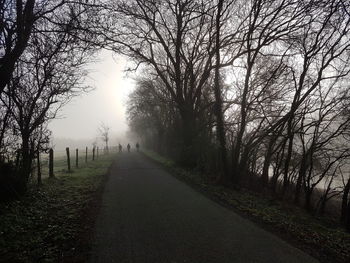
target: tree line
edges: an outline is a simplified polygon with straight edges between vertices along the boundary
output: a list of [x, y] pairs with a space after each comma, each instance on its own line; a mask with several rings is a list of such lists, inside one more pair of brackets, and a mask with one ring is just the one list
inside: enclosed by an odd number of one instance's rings
[[212, 176], [216, 182], [271, 192], [277, 197], [290, 200], [310, 211], [323, 214], [330, 199], [337, 197], [340, 203], [341, 221], [350, 229], [349, 124], [349, 100], [350, 2], [338, 0], [327, 1], [267, 0], [235, 1], [222, 0], [210, 1], [169, 0], [163, 1], [150, 0], [146, 1], [133, 0], [111, 3], [105, 15], [106, 23], [100, 25], [104, 33], [102, 37], [109, 48], [132, 59], [137, 70], [137, 87], [130, 97], [128, 107], [130, 125], [133, 131], [141, 137], [146, 145], [177, 160], [180, 164], [190, 168], [196, 168]]

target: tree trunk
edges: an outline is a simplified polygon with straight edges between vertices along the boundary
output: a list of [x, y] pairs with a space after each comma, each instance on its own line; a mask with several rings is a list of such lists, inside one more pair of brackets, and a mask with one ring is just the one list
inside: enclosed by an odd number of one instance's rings
[[346, 225], [346, 228], [347, 232], [350, 232], [350, 202], [348, 202], [347, 209]]
[[313, 191], [313, 189], [309, 189], [305, 191], [305, 204], [304, 206], [306, 210], [310, 212], [312, 209], [312, 202], [311, 202], [312, 200], [311, 199]]
[[286, 141], [285, 139], [281, 146], [281, 149], [278, 153], [277, 151], [275, 165], [273, 176], [270, 183], [270, 187], [273, 194], [275, 194], [277, 193], [277, 189], [278, 179], [281, 173], [280, 174], [280, 170], [282, 163], [282, 158], [284, 155], [284, 153]]
[[350, 178], [349, 178], [344, 188], [344, 190], [342, 198], [341, 218], [341, 223], [345, 224], [348, 217], [350, 217], [348, 211], [348, 198], [350, 190]]
[[271, 163], [273, 146], [275, 142], [275, 136], [272, 136], [270, 140], [268, 146], [268, 148], [265, 155], [263, 169], [261, 177], [262, 183], [262, 184], [265, 188], [268, 184], [269, 178], [269, 168]]
[[243, 182], [241, 181], [247, 178], [248, 172], [249, 152], [250, 153], [249, 149], [245, 148], [243, 152], [242, 151], [241, 157], [238, 168], [239, 172], [238, 177], [236, 178], [238, 183], [239, 183]]
[[298, 175], [297, 181], [296, 184], [294, 200], [294, 202], [297, 206], [298, 205], [300, 201], [300, 197], [302, 185], [302, 180], [305, 178], [307, 170], [307, 163], [308, 153], [306, 153], [303, 157]]
[[197, 150], [196, 145], [197, 142], [196, 137], [196, 121], [194, 113], [190, 106], [184, 106], [181, 112], [182, 122], [182, 140], [181, 151], [180, 155], [178, 159], [181, 165], [191, 168], [195, 167], [196, 163]]
[[224, 119], [222, 107], [222, 100], [220, 80], [220, 72], [219, 68], [221, 59], [220, 58], [220, 43], [221, 15], [223, 4], [223, 0], [219, 0], [217, 5], [216, 28], [216, 38], [215, 43], [216, 41], [215, 47], [216, 45], [215, 52], [216, 59], [215, 76], [214, 83], [215, 105], [215, 112], [217, 124], [217, 138], [219, 145], [219, 149], [220, 157], [222, 165], [222, 172], [220, 175], [219, 181], [224, 184], [227, 183], [228, 175], [227, 157], [226, 140], [224, 124]]
[[22, 164], [20, 168], [19, 188], [18, 191], [22, 194], [26, 192], [27, 190], [27, 185], [31, 171], [32, 165], [32, 161], [31, 150], [29, 144], [29, 136], [25, 135], [22, 134]]
[[321, 197], [319, 208], [319, 215], [323, 216], [325, 212], [326, 208], [327, 200], [327, 194], [325, 194], [325, 195]]
[[326, 198], [322, 198], [319, 211], [319, 215], [323, 216], [325, 212], [327, 201], [327, 199]]
[[[289, 140], [287, 154], [286, 159], [284, 165], [283, 183], [282, 194], [284, 196], [286, 192], [289, 185], [289, 179], [288, 177], [289, 173], [289, 169], [292, 153], [293, 147], [293, 143], [294, 135], [293, 135], [290, 130], [288, 133], [289, 135]], [[290, 129], [292, 128], [288, 128], [288, 130]]]

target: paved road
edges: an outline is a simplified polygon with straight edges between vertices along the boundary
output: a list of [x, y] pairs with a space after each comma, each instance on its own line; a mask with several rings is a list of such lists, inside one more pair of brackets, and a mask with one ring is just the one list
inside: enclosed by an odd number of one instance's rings
[[277, 262], [285, 263], [290, 262], [300, 263], [317, 262], [316, 260], [245, 219], [226, 208], [210, 200], [170, 175], [161, 168], [138, 153], [122, 153], [117, 159], [113, 166], [103, 194], [102, 207], [96, 223], [95, 240], [91, 261], [105, 263], [113, 262], [124, 263], [176, 263], [185, 262], [189, 263], [264, 262], [272, 263]]

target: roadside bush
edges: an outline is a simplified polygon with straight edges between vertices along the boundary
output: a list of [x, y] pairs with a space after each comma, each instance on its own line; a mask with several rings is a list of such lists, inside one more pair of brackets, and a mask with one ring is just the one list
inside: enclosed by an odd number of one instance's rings
[[19, 173], [13, 163], [6, 163], [0, 162], [0, 201], [8, 200], [18, 198], [20, 194], [22, 191], [20, 182]]

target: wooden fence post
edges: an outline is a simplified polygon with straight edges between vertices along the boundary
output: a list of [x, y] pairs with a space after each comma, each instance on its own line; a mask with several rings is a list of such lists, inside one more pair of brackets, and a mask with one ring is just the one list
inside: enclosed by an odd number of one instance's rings
[[37, 158], [37, 179], [38, 185], [42, 185], [42, 180], [41, 165], [40, 158], [40, 154], [38, 151]]
[[86, 147], [85, 161], [85, 163], [87, 163], [88, 153], [88, 147]]
[[78, 161], [79, 163], [78, 159], [78, 155], [79, 157], [78, 153], [78, 149], [76, 149], [76, 168], [78, 168]]
[[69, 147], [66, 147], [67, 162], [68, 168], [68, 172], [71, 172], [70, 157]]
[[54, 176], [53, 168], [54, 166], [53, 162], [54, 158], [54, 152], [52, 148], [49, 151], [49, 178], [53, 178]]
[[[20, 152], [18, 149], [16, 152], [16, 167], [19, 167], [20, 156]], [[3, 154], [2, 156], [3, 160], [2, 158], [2, 161], [6, 160], [4, 158], [5, 158]]]
[[93, 147], [93, 154], [92, 159], [94, 162], [95, 158], [95, 147]]

